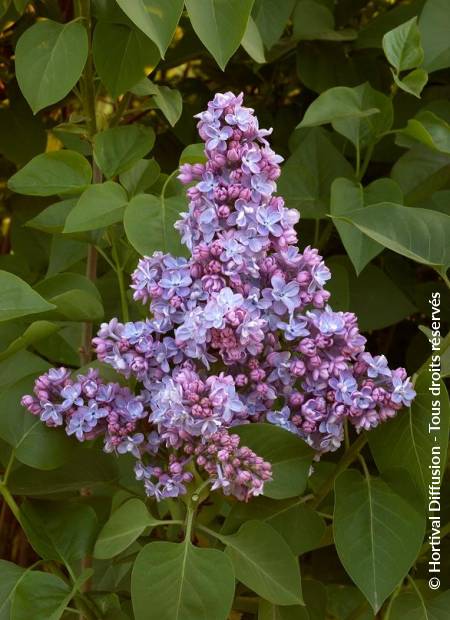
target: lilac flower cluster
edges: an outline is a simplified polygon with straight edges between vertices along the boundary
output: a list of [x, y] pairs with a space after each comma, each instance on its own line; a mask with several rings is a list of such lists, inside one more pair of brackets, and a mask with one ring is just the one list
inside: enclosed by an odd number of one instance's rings
[[105, 450], [136, 455], [136, 477], [144, 482], [147, 493], [159, 499], [184, 494], [196, 467], [206, 473], [213, 487], [244, 500], [263, 491], [264, 482], [271, 478], [271, 466], [239, 442], [230, 429], [242, 423], [267, 422], [297, 434], [319, 453], [337, 449], [343, 440], [345, 419], [358, 430], [373, 428], [412, 402], [415, 393], [404, 369], [390, 370], [384, 357], [365, 352], [365, 339], [359, 332], [354, 313], [334, 312], [328, 304], [330, 294], [324, 287], [331, 274], [316, 250], [308, 246], [300, 253], [295, 228], [299, 212], [285, 208], [282, 198], [274, 195], [282, 158], [273, 152], [266, 139], [271, 132], [260, 128], [252, 109], [242, 106], [242, 95], [218, 94], [198, 116], [199, 135], [205, 143], [206, 164], [182, 164], [178, 178], [188, 186], [189, 210], [176, 225], [192, 255], [187, 260], [159, 252], [141, 259], [131, 278], [134, 298], [149, 306], [149, 317], [145, 321], [122, 323], [115, 319], [103, 324], [93, 342], [98, 358], [128, 378], [138, 379], [143, 388], [136, 394], [115, 384], [103, 384], [94, 372], [73, 382], [64, 369], [50, 371], [36, 382], [35, 397], [25, 396], [22, 403], [49, 425], [66, 425], [66, 431], [81, 440], [101, 432], [105, 433]]

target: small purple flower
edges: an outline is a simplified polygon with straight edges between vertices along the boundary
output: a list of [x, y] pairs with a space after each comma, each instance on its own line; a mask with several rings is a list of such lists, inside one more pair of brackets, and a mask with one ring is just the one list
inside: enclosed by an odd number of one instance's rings
[[233, 135], [233, 130], [229, 127], [225, 126], [221, 128], [217, 128], [216, 126], [210, 125], [205, 127], [205, 132], [209, 139], [206, 143], [207, 149], [211, 151], [215, 149], [222, 152], [226, 150], [227, 146], [227, 140]]
[[352, 398], [353, 394], [357, 388], [357, 384], [355, 378], [350, 373], [346, 372], [340, 375], [338, 379], [333, 378], [329, 380], [329, 386], [335, 390], [336, 394], [336, 399], [340, 402], [350, 405], [352, 404]]
[[272, 287], [271, 296], [275, 303], [273, 306], [275, 312], [280, 315], [284, 314], [287, 310], [291, 315], [299, 304], [299, 285], [295, 282], [289, 282], [286, 284], [282, 277], [274, 276], [271, 280]]
[[392, 401], [397, 404], [401, 404], [407, 407], [411, 405], [412, 400], [415, 398], [416, 394], [415, 390], [413, 389], [411, 381], [408, 379], [403, 380], [395, 374], [392, 378], [392, 382], [394, 390], [391, 396]]
[[379, 376], [390, 377], [392, 373], [387, 364], [387, 360], [385, 356], [381, 355], [373, 357], [370, 353], [363, 353], [361, 359], [368, 365], [368, 369], [367, 373], [369, 377], [375, 379], [379, 377]]

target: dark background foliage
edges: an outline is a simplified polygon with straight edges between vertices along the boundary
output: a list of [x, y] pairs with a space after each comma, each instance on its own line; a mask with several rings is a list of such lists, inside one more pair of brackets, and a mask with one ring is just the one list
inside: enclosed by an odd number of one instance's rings
[[[98, 552], [86, 595], [63, 594], [61, 610], [46, 605], [44, 595], [68, 581], [74, 592], [95, 538], [112, 511], [141, 492], [130, 482], [129, 463], [55, 436], [20, 408], [20, 396], [29, 389], [35, 376], [51, 365], [83, 366], [92, 363], [89, 342], [96, 324], [113, 316], [137, 319], [143, 311], [133, 304], [125, 289], [139, 255], [159, 249], [182, 251], [171, 225], [186, 203], [175, 174], [180, 162], [201, 159], [194, 117], [218, 91], [244, 92], [245, 104], [255, 108], [262, 127], [273, 127], [272, 147], [286, 158], [278, 188], [289, 206], [300, 209], [299, 244], [318, 247], [332, 270], [332, 304], [335, 309], [356, 311], [372, 352], [386, 354], [392, 366], [402, 365], [418, 378], [419, 398], [410, 413], [370, 435], [370, 447], [359, 445], [367, 463], [379, 501], [392, 504], [394, 527], [406, 536], [399, 547], [381, 531], [379, 544], [390, 553], [411, 557], [401, 575], [386, 565], [391, 585], [379, 601], [364, 580], [360, 549], [348, 554], [359, 525], [363, 540], [373, 514], [351, 524], [350, 488], [358, 483], [356, 470], [337, 480], [335, 512], [331, 495], [341, 452], [318, 464], [305, 492], [313, 497], [314, 510], [289, 497], [282, 499], [279, 509], [268, 499], [241, 509], [216, 499], [203, 510], [202, 523], [222, 526], [225, 537], [249, 519], [268, 519], [300, 556], [306, 608], [277, 606], [249, 584], [239, 583], [231, 618], [305, 618], [370, 619], [381, 607], [384, 618], [423, 618], [428, 605], [438, 619], [448, 618], [448, 598], [437, 601], [426, 590], [428, 546], [416, 548], [424, 540], [424, 472], [428, 466], [427, 413], [431, 407], [426, 368], [430, 353], [431, 293], [440, 292], [442, 377], [450, 374], [447, 330], [450, 317], [448, 280], [450, 171], [450, 5], [447, 0], [401, 2], [354, 0], [232, 0], [228, 3], [210, 0], [135, 2], [164, 8], [156, 34], [130, 1], [0, 0], [0, 221], [0, 460], [3, 464], [0, 551], [7, 563], [0, 567], [13, 587], [0, 604], [0, 618], [71, 618], [64, 608], [73, 599], [85, 617], [131, 618], [130, 571], [148, 524], [137, 505], [129, 506], [124, 523], [142, 523], [122, 548]], [[446, 456], [449, 411], [442, 390], [442, 456]], [[448, 543], [443, 539], [442, 591], [449, 587]], [[102, 133], [119, 126], [132, 147], [127, 161], [117, 133]], [[397, 492], [410, 488], [416, 513]], [[75, 152], [56, 169], [53, 154]], [[448, 497], [442, 500], [443, 528], [450, 512]], [[177, 542], [181, 529], [171, 525], [167, 539]], [[354, 492], [354, 514], [367, 499]], [[71, 543], [51, 535], [66, 527]], [[151, 537], [163, 538], [161, 526], [156, 526]], [[54, 58], [44, 60], [46, 46], [54, 51]], [[22, 572], [38, 561], [42, 570]], [[48, 541], [39, 530], [50, 524]], [[144, 192], [145, 205], [131, 197]], [[47, 19], [58, 25], [50, 33]]]

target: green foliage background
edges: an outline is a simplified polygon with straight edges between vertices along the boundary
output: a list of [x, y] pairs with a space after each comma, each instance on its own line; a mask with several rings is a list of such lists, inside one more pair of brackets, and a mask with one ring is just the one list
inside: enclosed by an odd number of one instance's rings
[[[432, 398], [427, 370], [433, 329], [431, 295], [440, 293], [442, 378], [450, 374], [449, 336], [450, 192], [450, 0], [400, 2], [347, 0], [0, 0], [0, 175], [0, 423], [1, 501], [0, 620], [67, 620], [71, 617], [150, 620], [370, 620], [448, 620], [450, 603], [449, 495], [442, 495], [441, 587], [434, 592], [427, 587], [430, 525], [426, 510], [432, 444], [439, 443], [444, 481], [448, 488], [447, 449], [450, 412], [445, 387], [441, 382], [441, 426], [437, 435], [428, 432]], [[193, 496], [188, 504], [145, 505], [141, 487], [132, 481], [130, 461], [103, 454], [97, 446], [78, 445], [38, 422], [18, 404], [38, 374], [55, 364], [77, 368], [91, 365], [90, 338], [99, 321], [115, 316], [135, 320], [142, 316], [127, 292], [128, 279], [139, 255], [159, 250], [184, 253], [172, 225], [187, 203], [176, 175], [179, 163], [202, 161], [193, 115], [202, 110], [215, 92], [244, 91], [246, 104], [256, 109], [262, 127], [273, 126], [272, 147], [286, 158], [278, 189], [289, 207], [300, 209], [299, 244], [318, 247], [332, 269], [331, 292], [333, 309], [355, 311], [373, 352], [386, 354], [392, 365], [404, 365], [415, 379], [418, 396], [411, 409], [371, 433], [347, 437], [346, 448], [317, 462], [310, 477], [311, 453], [297, 438], [277, 428], [242, 428], [243, 439], [274, 463], [275, 478], [264, 496], [244, 505], [213, 495]], [[115, 378], [108, 369], [100, 368], [106, 378]]]

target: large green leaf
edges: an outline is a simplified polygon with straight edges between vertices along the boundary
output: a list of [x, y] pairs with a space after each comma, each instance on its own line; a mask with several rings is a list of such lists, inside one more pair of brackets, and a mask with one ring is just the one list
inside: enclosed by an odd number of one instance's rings
[[136, 559], [132, 573], [131, 589], [133, 605], [136, 620], [148, 620], [149, 610], [160, 620], [226, 620], [230, 611], [234, 593], [234, 577], [232, 565], [228, 557], [218, 550], [194, 547], [189, 541], [180, 544], [169, 542], [152, 542], [143, 548]]
[[388, 60], [398, 73], [402, 71], [418, 67], [423, 62], [424, 54], [420, 40], [420, 32], [417, 25], [417, 18], [413, 17], [412, 19], [398, 26], [384, 35], [382, 43], [384, 52]]
[[430, 111], [421, 111], [412, 119], [408, 120], [407, 126], [397, 132], [398, 137], [396, 142], [404, 146], [414, 145], [417, 141], [423, 143], [425, 146], [450, 155], [450, 124]]
[[246, 30], [241, 43], [243, 47], [249, 55], [254, 60], [259, 63], [265, 63], [266, 60], [264, 48], [264, 44], [256, 24], [251, 16], [248, 21]]
[[419, 25], [425, 55], [424, 64], [425, 69], [430, 72], [450, 67], [450, 43], [448, 35], [450, 27], [450, 4], [449, 0], [427, 0], [420, 16]]
[[[349, 309], [356, 314], [360, 328], [364, 331], [370, 331], [384, 328], [397, 323], [415, 312], [416, 308], [402, 290], [381, 269], [374, 265], [368, 265], [356, 279], [353, 274], [349, 273], [350, 293], [350, 304]], [[388, 298], [390, 303], [385, 303]]]
[[119, 178], [122, 186], [127, 190], [129, 197], [144, 192], [154, 184], [160, 175], [160, 168], [157, 162], [153, 159], [142, 159], [135, 163], [132, 168], [121, 174]]
[[311, 0], [303, 0], [297, 3], [293, 16], [293, 33], [295, 39], [304, 40], [324, 40], [335, 41], [352, 40], [356, 38], [357, 34], [355, 30], [349, 29], [335, 30], [335, 22], [332, 10], [333, 7], [326, 6], [326, 3], [318, 2]]
[[91, 182], [92, 170], [87, 160], [77, 152], [69, 150], [61, 150], [41, 154], [35, 157], [9, 179], [8, 186], [11, 190], [21, 194], [36, 196], [50, 196], [56, 194], [72, 194], [82, 192]]
[[58, 102], [69, 93], [80, 77], [85, 64], [88, 52], [88, 41], [86, 29], [80, 21], [75, 21], [63, 24], [51, 20], [39, 21], [26, 30], [18, 41], [15, 52], [16, 73], [20, 88], [34, 113], [51, 104]]
[[19, 317], [43, 312], [47, 312], [55, 308], [55, 304], [49, 303], [20, 278], [6, 271], [0, 271], [0, 288], [1, 292], [0, 301], [0, 322]]
[[146, 194], [140, 194], [131, 199], [125, 211], [124, 224], [127, 237], [132, 246], [142, 255], [149, 255], [158, 250], [175, 254], [184, 254], [185, 250], [181, 244], [179, 233], [174, 228], [175, 222], [180, 218], [180, 214], [186, 207], [186, 199], [182, 196], [175, 196], [168, 198], [158, 197]]
[[22, 349], [26, 348], [31, 345], [36, 343], [41, 340], [48, 338], [61, 328], [57, 325], [48, 321], [43, 320], [34, 322], [26, 328], [22, 335], [12, 341], [5, 350], [0, 352], [0, 361], [6, 359]]
[[385, 95], [374, 89], [366, 83], [353, 88], [343, 87], [336, 87], [325, 91], [309, 106], [299, 127], [305, 127], [316, 126], [331, 123], [334, 129], [349, 139], [356, 147], [359, 143], [362, 147], [375, 140], [384, 132], [390, 129], [393, 119], [392, 101]]
[[58, 620], [62, 616], [67, 605], [72, 597], [72, 592], [68, 585], [60, 578], [55, 575], [38, 571], [27, 571], [16, 587], [12, 604], [11, 617], [15, 620], [48, 620]]
[[35, 550], [43, 559], [58, 561], [76, 571], [78, 561], [91, 553], [93, 547], [97, 525], [97, 519], [94, 509], [87, 505], [64, 502], [59, 503], [27, 500], [21, 507], [22, 525], [29, 541]]
[[26, 226], [49, 233], [59, 233], [63, 231], [66, 219], [68, 215], [77, 202], [77, 198], [70, 198], [52, 204], [48, 207], [44, 209], [36, 216], [26, 222]]
[[360, 209], [346, 215], [344, 219], [350, 222], [365, 234], [382, 245], [417, 262], [433, 266], [444, 271], [450, 264], [450, 246], [448, 242], [450, 235], [450, 216], [439, 212], [426, 209], [411, 208], [389, 203], [381, 203], [366, 209]]
[[283, 166], [278, 186], [279, 193], [285, 198], [287, 207], [296, 208], [300, 211], [301, 217], [317, 219], [325, 217], [329, 210], [330, 188], [333, 180], [337, 177], [345, 177], [352, 178], [354, 175], [352, 167], [331, 142], [326, 133], [320, 127], [308, 130], [291, 156]]
[[99, 559], [106, 559], [111, 558], [125, 550], [129, 546], [143, 533], [146, 528], [158, 526], [159, 521], [153, 518], [146, 507], [144, 502], [136, 498], [133, 498], [121, 505], [111, 516], [102, 528], [95, 545], [94, 556]]
[[246, 445], [272, 464], [273, 481], [265, 484], [264, 489], [264, 495], [276, 499], [283, 499], [299, 495], [305, 490], [313, 453], [310, 447], [299, 437], [279, 427], [269, 424], [252, 424], [233, 428], [233, 432], [237, 433], [241, 439], [241, 445]]
[[163, 58], [170, 43], [181, 14], [183, 7], [183, 0], [172, 0], [168, 2], [165, 0], [134, 0], [131, 2], [128, 0], [116, 0], [118, 4], [124, 12], [134, 23], [143, 32], [157, 45]]
[[429, 597], [418, 589], [408, 592], [402, 592], [393, 602], [391, 610], [391, 620], [448, 620], [448, 611], [450, 607], [450, 590], [443, 591], [436, 596]]
[[295, 606], [276, 606], [267, 601], [260, 599], [258, 607], [258, 620], [310, 620], [310, 616], [307, 609], [305, 607]]
[[155, 135], [152, 128], [136, 124], [110, 128], [96, 135], [94, 141], [94, 157], [98, 165], [106, 177], [109, 178], [122, 173], [130, 168], [140, 159], [146, 155], [152, 149], [155, 139]]
[[252, 12], [253, 17], [263, 40], [265, 46], [268, 50], [279, 40], [295, 5], [295, 0], [279, 0], [275, 3], [271, 0], [255, 0]]
[[117, 183], [110, 181], [104, 183], [92, 185], [85, 190], [65, 220], [64, 233], [78, 232], [106, 227], [122, 220], [125, 207], [127, 203], [127, 195], [124, 189]]
[[57, 430], [47, 427], [38, 417], [31, 414], [21, 406], [20, 401], [23, 395], [31, 393], [34, 384], [35, 374], [21, 379], [13, 385], [2, 389], [1, 398], [2, 405], [0, 413], [0, 437], [15, 449], [15, 457], [21, 462], [32, 467], [45, 470], [49, 470], [59, 467], [70, 458], [70, 453], [73, 443], [61, 429]]
[[223, 71], [229, 60], [238, 47], [245, 33], [254, 0], [204, 0], [200, 3], [196, 0], [186, 0], [185, 4], [194, 30], [202, 42], [215, 59]]
[[103, 316], [104, 312], [100, 294], [94, 283], [85, 276], [75, 273], [68, 273], [66, 272], [49, 277], [42, 281], [36, 285], [36, 290], [53, 304], [56, 308], [50, 316], [58, 319], [75, 321], [96, 320], [100, 320]]
[[399, 184], [405, 195], [405, 204], [413, 206], [418, 206], [432, 198], [434, 193], [447, 187], [450, 181], [450, 156], [430, 149], [422, 145], [418, 145], [400, 157], [393, 166], [391, 173], [392, 178]]
[[[417, 396], [407, 410], [401, 412], [392, 420], [369, 435], [370, 447], [378, 468], [382, 473], [395, 468], [402, 468], [408, 471], [426, 498], [432, 475], [430, 467], [433, 451], [438, 449], [440, 461], [446, 463], [450, 420], [450, 406], [445, 384], [441, 381], [437, 382], [438, 389], [431, 391], [432, 385], [431, 373], [427, 370], [419, 375], [415, 385]], [[438, 425], [433, 425], [431, 415], [436, 413], [436, 420], [440, 419]], [[430, 425], [435, 430], [430, 430]]]
[[274, 500], [264, 497], [258, 497], [247, 503], [239, 502], [234, 504], [220, 532], [229, 535], [247, 520], [256, 519], [267, 522], [271, 526], [285, 539], [293, 553], [297, 556], [313, 549], [318, 545], [325, 531], [325, 525], [323, 519], [300, 499]]
[[8, 159], [19, 165], [24, 165], [33, 157], [45, 150], [47, 141], [47, 135], [43, 124], [41, 120], [33, 115], [29, 107], [23, 98], [13, 98], [8, 107], [4, 107], [0, 109], [0, 152]]
[[11, 604], [14, 593], [17, 586], [25, 572], [25, 569], [11, 562], [0, 559], [0, 620], [10, 620], [11, 616]]
[[98, 74], [112, 96], [117, 97], [128, 90], [149, 73], [158, 63], [160, 56], [157, 48], [154, 44], [145, 34], [133, 27], [123, 24], [100, 21], [95, 27], [93, 43], [93, 52], [95, 64]]
[[255, 520], [245, 522], [236, 534], [226, 536], [218, 535], [219, 539], [227, 546], [226, 552], [232, 560], [236, 577], [241, 582], [262, 597], [274, 604], [281, 605], [295, 605], [302, 604], [301, 581], [298, 563], [289, 546], [276, 530], [266, 523]]
[[[359, 274], [369, 262], [383, 250], [383, 246], [369, 238], [360, 231], [346, 221], [335, 219], [334, 222], [349, 257], [352, 262], [357, 274]], [[330, 212], [333, 217], [340, 217], [364, 207], [364, 195], [362, 186], [354, 181], [343, 178], [336, 178], [331, 187], [330, 204]]]
[[[76, 445], [75, 441], [71, 441], [73, 448], [69, 454], [70, 460], [63, 466], [51, 471], [41, 472], [22, 466], [13, 471], [9, 479], [9, 487], [12, 493], [32, 497], [53, 496], [64, 493], [72, 493], [77, 496], [81, 488], [87, 487], [92, 488], [114, 482], [118, 478], [117, 461], [113, 455], [106, 454], [99, 448]], [[49, 429], [54, 434], [58, 432], [53, 429]]]
[[337, 120], [366, 117], [379, 113], [379, 109], [373, 105], [366, 106], [356, 88], [350, 88], [341, 86], [329, 89], [323, 93], [308, 107], [302, 120], [298, 127], [311, 127], [331, 123]]
[[370, 477], [364, 477], [354, 469], [343, 472], [337, 479], [335, 486], [335, 507], [333, 524], [336, 549], [344, 568], [358, 587], [365, 595], [376, 614], [389, 595], [405, 576], [414, 562], [421, 547], [425, 530], [424, 516], [417, 511], [415, 507], [391, 489], [383, 480]]

